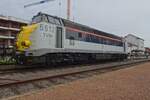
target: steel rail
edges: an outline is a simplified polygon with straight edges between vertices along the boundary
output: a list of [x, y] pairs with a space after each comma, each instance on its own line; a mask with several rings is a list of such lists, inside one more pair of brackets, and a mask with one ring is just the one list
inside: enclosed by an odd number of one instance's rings
[[92, 67], [88, 69], [86, 69], [76, 70], [71, 72], [61, 73], [54, 75], [50, 76], [52, 75], [49, 76], [49, 75], [45, 77], [39, 77], [32, 79], [19, 80], [14, 82], [7, 82], [9, 83], [0, 84], [0, 87], [6, 87], [16, 85], [30, 83], [38, 81], [40, 81], [44, 80], [57, 78], [66, 76], [78, 74], [88, 72], [105, 69], [105, 70], [108, 69], [106, 70], [111, 70], [111, 71], [115, 68], [120, 68], [118, 69], [124, 68], [126, 67], [119, 67], [122, 66], [132, 66], [133, 65], [142, 63], [150, 61], [149, 59], [147, 60], [134, 61], [125, 63], [126, 62], [123, 63], [111, 65], [104, 66], [104, 68], [98, 67]]

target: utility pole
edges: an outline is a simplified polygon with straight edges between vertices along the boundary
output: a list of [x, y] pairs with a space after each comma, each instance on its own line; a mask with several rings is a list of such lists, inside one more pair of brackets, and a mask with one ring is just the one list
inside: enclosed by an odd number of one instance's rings
[[70, 20], [71, 12], [71, 0], [67, 0], [67, 19]]
[[52, 1], [56, 1], [54, 0], [41, 0], [43, 1], [35, 2], [30, 4], [24, 5], [24, 9], [25, 8], [33, 6], [45, 3]]
[[[32, 3], [24, 6], [24, 8], [25, 8], [37, 5], [45, 3], [52, 1], [56, 1], [54, 0], [43, 0], [41, 1]], [[67, 0], [67, 19], [70, 20], [71, 12], [71, 0]]]

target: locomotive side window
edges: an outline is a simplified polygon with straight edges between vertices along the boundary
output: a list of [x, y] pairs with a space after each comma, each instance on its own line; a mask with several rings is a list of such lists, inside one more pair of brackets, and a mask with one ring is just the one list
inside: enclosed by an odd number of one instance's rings
[[101, 43], [102, 45], [103, 41], [102, 38], [99, 38], [99, 43]]
[[69, 39], [71, 38], [69, 37], [73, 37], [75, 41], [76, 40], [79, 40], [78, 36], [78, 32], [75, 32], [68, 30], [66, 32], [66, 38]]
[[82, 33], [80, 31], [78, 34], [79, 39], [80, 38], [82, 38]]
[[74, 39], [75, 40], [87, 42], [101, 44], [107, 45], [118, 46], [123, 46], [123, 43], [118, 41], [108, 39], [99, 37], [91, 34], [87, 34], [83, 35], [84, 33], [74, 31], [70, 30], [67, 30], [66, 33], [66, 38], [69, 39], [71, 38], [69, 37], [73, 37]]
[[87, 33], [85, 41], [86, 40], [88, 42], [90, 42], [90, 37]]

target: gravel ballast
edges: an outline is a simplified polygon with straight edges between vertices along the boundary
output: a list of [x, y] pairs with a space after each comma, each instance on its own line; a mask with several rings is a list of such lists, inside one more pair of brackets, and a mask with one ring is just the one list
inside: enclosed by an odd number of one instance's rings
[[62, 85], [60, 85], [46, 89], [35, 92], [30, 93], [23, 95], [9, 98], [9, 100], [150, 100], [150, 63], [146, 63], [132, 67], [111, 72], [95, 76], [90, 78], [79, 80], [69, 83]]

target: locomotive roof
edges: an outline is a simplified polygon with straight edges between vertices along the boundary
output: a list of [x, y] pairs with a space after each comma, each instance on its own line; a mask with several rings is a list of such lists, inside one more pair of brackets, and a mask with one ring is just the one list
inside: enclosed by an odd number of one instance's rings
[[55, 16], [50, 15], [43, 13], [39, 12], [41, 13], [37, 13], [39, 14], [33, 17], [35, 17], [39, 15], [44, 15], [52, 17], [56, 19], [58, 19], [62, 20], [62, 21], [64, 25], [64, 26], [73, 28], [88, 32], [95, 33], [96, 34], [105, 36], [117, 39], [121, 39], [122, 38], [116, 35], [101, 31], [94, 28], [92, 28], [88, 26], [81, 24], [68, 20]]
[[105, 36], [118, 39], [120, 39], [122, 38], [116, 35], [112, 34], [102, 31], [92, 28], [88, 26], [84, 25], [74, 22], [70, 21], [71, 20], [62, 19], [65, 26], [73, 28], [78, 29], [83, 31], [92, 32], [96, 34]]

